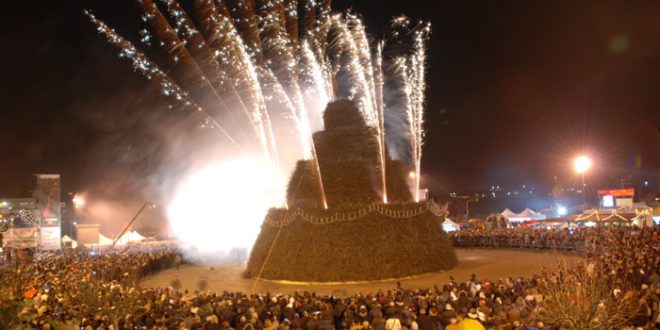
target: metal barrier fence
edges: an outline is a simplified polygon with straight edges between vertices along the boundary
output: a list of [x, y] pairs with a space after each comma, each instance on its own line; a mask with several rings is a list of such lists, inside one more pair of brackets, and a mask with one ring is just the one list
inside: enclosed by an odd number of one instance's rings
[[483, 236], [467, 237], [453, 236], [452, 240], [454, 247], [477, 247], [500, 248], [533, 249], [538, 249], [561, 250], [583, 252], [597, 252], [602, 248], [586, 242], [582, 240], [574, 240], [532, 237], [487, 237]]

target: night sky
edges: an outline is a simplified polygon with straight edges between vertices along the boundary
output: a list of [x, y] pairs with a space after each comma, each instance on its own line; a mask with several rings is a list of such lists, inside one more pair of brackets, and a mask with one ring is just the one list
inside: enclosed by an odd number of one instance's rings
[[[428, 104], [426, 115], [427, 134], [422, 169], [432, 190], [443, 191], [486, 189], [492, 185], [515, 186], [527, 183], [548, 188], [556, 175], [568, 184], [577, 182], [570, 166], [570, 158], [585, 150], [597, 164], [590, 178], [595, 185], [617, 188], [619, 178], [632, 174], [634, 180], [647, 180], [657, 189], [660, 184], [660, 1], [427, 1], [410, 0], [404, 1], [334, 1], [336, 9], [352, 8], [363, 17], [370, 33], [377, 36], [388, 28], [390, 17], [400, 14], [433, 22], [429, 53]], [[0, 122], [0, 197], [29, 196], [34, 184], [33, 173], [62, 173], [63, 191], [77, 191], [100, 185], [99, 191], [130, 196], [152, 181], [168, 157], [162, 155], [164, 137], [153, 133], [151, 125], [174, 125], [186, 115], [167, 111], [156, 90], [129, 66], [82, 15], [82, 8], [88, 8], [133, 41], [141, 27], [137, 7], [133, 1], [26, 1], [8, 3], [0, 14], [2, 116]]]

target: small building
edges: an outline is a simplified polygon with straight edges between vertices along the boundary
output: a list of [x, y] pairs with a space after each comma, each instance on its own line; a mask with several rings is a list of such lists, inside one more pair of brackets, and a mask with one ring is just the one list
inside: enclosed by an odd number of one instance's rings
[[100, 235], [99, 231], [100, 227], [100, 224], [77, 224], [76, 227], [77, 234], [76, 232], [77, 242], [78, 246], [98, 246], [100, 242]]

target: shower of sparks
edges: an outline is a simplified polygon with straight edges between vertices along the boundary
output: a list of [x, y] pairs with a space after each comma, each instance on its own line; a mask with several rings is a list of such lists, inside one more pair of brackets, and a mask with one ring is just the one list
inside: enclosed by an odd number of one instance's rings
[[[134, 69], [160, 85], [162, 93], [182, 108], [195, 110], [206, 115], [205, 122], [210, 123], [240, 150], [260, 150], [264, 159], [280, 168], [279, 145], [277, 139], [284, 132], [276, 132], [271, 118], [284, 115], [294, 129], [302, 157], [315, 162], [322, 204], [327, 209], [322, 177], [318, 164], [312, 133], [322, 129], [322, 114], [328, 102], [344, 97], [355, 100], [367, 124], [374, 129], [378, 146], [382, 201], [387, 204], [385, 111], [397, 111], [388, 108], [384, 102], [383, 89], [386, 79], [397, 79], [403, 81], [406, 113], [409, 126], [414, 169], [416, 173], [415, 198], [419, 202], [419, 174], [423, 133], [425, 46], [430, 29], [428, 25], [411, 30], [414, 40], [410, 54], [396, 59], [397, 77], [385, 77], [383, 70], [384, 41], [370, 42], [363, 22], [356, 14], [331, 12], [329, 0], [305, 0], [299, 16], [297, 0], [237, 0], [228, 2], [217, 0], [194, 0], [189, 14], [176, 0], [161, 0], [158, 5], [151, 0], [138, 0], [142, 13], [142, 20], [150, 27], [139, 32], [143, 44], [148, 47], [160, 47], [162, 60], [158, 64], [88, 11], [84, 12], [101, 34], [120, 51], [120, 56], [131, 61]], [[408, 27], [409, 19], [403, 16], [393, 19], [393, 25]], [[340, 89], [336, 77], [340, 74], [348, 80]], [[348, 95], [341, 95], [340, 90], [348, 91]]]
[[378, 127], [378, 134], [379, 152], [383, 198], [383, 202], [387, 203], [386, 169], [386, 159], [385, 130], [385, 119], [383, 94], [384, 76], [382, 66], [382, 53], [384, 45], [384, 42], [378, 42], [375, 60], [375, 84], [376, 114], [378, 118], [377, 129]]
[[[420, 198], [420, 171], [424, 133], [423, 125], [425, 100], [425, 93], [426, 85], [425, 80], [426, 58], [426, 44], [430, 30], [430, 24], [425, 24], [413, 32], [413, 47], [414, 51], [412, 55], [408, 57], [404, 57], [396, 59], [396, 65], [401, 75], [403, 82], [403, 89], [402, 91], [405, 96], [405, 110], [407, 119], [409, 126], [409, 132], [413, 165], [414, 169], [414, 195], [415, 201], [419, 202]], [[398, 20], [396, 23], [402, 23]]]

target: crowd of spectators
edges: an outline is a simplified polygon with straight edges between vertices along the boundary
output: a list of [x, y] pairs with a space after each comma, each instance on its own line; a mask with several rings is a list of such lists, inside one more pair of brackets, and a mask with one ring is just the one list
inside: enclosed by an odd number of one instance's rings
[[532, 228], [517, 227], [513, 228], [485, 230], [470, 229], [450, 233], [455, 247], [480, 247], [573, 250], [584, 254], [588, 259], [597, 259], [616, 277], [639, 285], [643, 284], [650, 285], [654, 277], [657, 281], [658, 267], [660, 263], [660, 231], [659, 227], [640, 229], [632, 227], [583, 227], [550, 229], [544, 228]]
[[[19, 329], [211, 329], [234, 330], [331, 330], [335, 329], [368, 330], [554, 329], [555, 325], [543, 324], [544, 296], [538, 285], [544, 277], [490, 279], [473, 276], [467, 281], [451, 280], [431, 288], [411, 290], [400, 286], [368, 294], [356, 293], [346, 297], [323, 296], [310, 292], [295, 292], [291, 294], [253, 294], [237, 292], [182, 291], [174, 288], [140, 288], [139, 281], [141, 277], [165, 268], [176, 267], [183, 261], [175, 246], [154, 244], [109, 251], [67, 250], [39, 256], [35, 263], [22, 265], [3, 274], [3, 293], [0, 297], [0, 311], [13, 303], [18, 307]], [[630, 326], [648, 330], [659, 326], [659, 306], [658, 265], [660, 261], [660, 232], [656, 229], [594, 229], [556, 230], [515, 228], [484, 231], [463, 231], [451, 235], [458, 246], [503, 246], [500, 242], [514, 242], [513, 247], [534, 247], [539, 240], [580, 245], [589, 260], [602, 262], [611, 278], [612, 288], [627, 287], [612, 284], [617, 283], [629, 285], [639, 297], [639, 311], [629, 322]]]
[[450, 235], [453, 239], [454, 246], [461, 247], [485, 247], [508, 248], [547, 249], [572, 250], [584, 251], [587, 238], [594, 234], [598, 234], [601, 230], [595, 230], [584, 227], [555, 229], [515, 227], [516, 228], [499, 228], [484, 230], [472, 228], [468, 228], [460, 231], [451, 232]]

